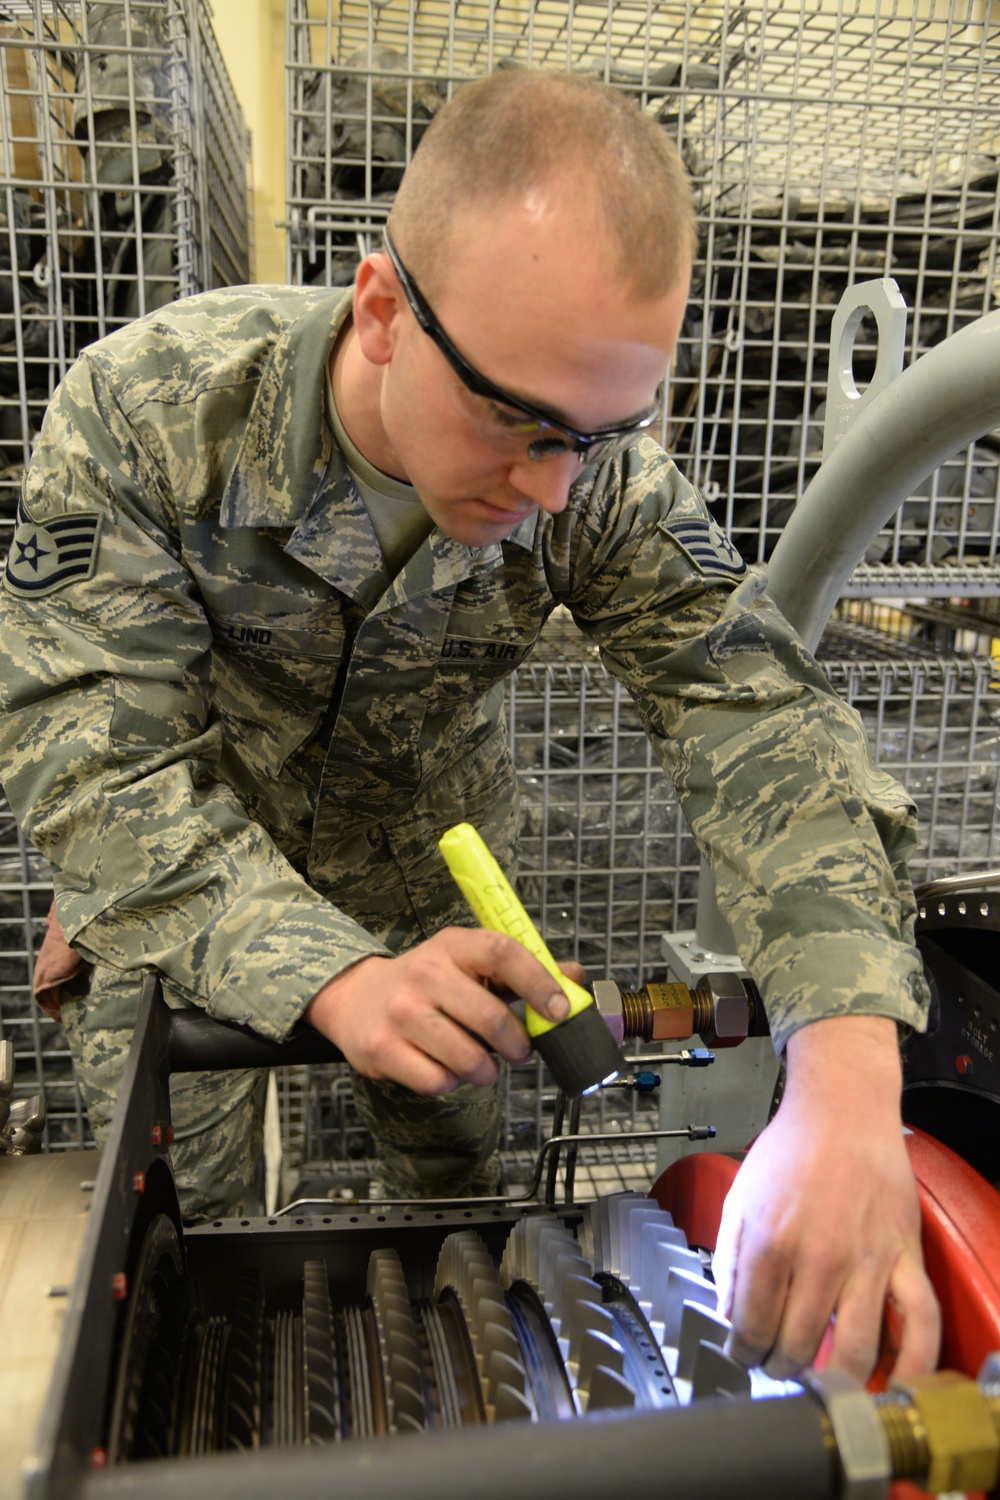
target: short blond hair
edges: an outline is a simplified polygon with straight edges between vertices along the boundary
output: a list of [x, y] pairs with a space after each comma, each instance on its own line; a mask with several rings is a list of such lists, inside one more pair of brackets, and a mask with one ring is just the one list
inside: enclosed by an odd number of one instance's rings
[[461, 86], [435, 117], [404, 176], [388, 221], [393, 239], [425, 291], [433, 298], [445, 281], [455, 222], [470, 211], [481, 217], [519, 201], [530, 191], [569, 180], [593, 209], [616, 255], [622, 282], [639, 300], [660, 298], [674, 289], [686, 276], [697, 247], [697, 228], [690, 184], [678, 150], [665, 131], [628, 96], [590, 77], [537, 70], [505, 69]]

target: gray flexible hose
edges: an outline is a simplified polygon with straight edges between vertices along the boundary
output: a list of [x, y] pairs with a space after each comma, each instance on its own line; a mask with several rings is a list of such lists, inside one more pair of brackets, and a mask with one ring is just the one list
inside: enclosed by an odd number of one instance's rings
[[1000, 424], [1000, 310], [982, 317], [930, 350], [895, 378], [857, 417], [841, 440], [825, 460], [795, 508], [768, 565], [769, 592], [810, 649], [814, 650], [846, 583], [872, 541], [900, 506], [929, 475], [959, 450]]

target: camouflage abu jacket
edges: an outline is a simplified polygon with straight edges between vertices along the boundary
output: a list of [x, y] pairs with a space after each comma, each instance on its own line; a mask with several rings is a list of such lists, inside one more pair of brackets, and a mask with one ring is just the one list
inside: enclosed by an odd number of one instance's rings
[[645, 438], [604, 466], [583, 470], [563, 515], [530, 517], [505, 543], [473, 550], [434, 531], [396, 578], [388, 580], [369, 520], [331, 438], [325, 412], [325, 367], [350, 298], [319, 290], [237, 288], [176, 303], [90, 347], [52, 401], [29, 472], [0, 597], [0, 768], [12, 808], [55, 871], [60, 920], [68, 938], [88, 956], [120, 968], [158, 967], [180, 998], [275, 1037], [285, 1036], [321, 984], [364, 955], [390, 952], [468, 914], [436, 850], [437, 835], [460, 817], [477, 824], [503, 864], [515, 858], [514, 778], [502, 726], [503, 680], [526, 656], [553, 607], [564, 603], [636, 700], [655, 749], [714, 868], [721, 906], [765, 998], [777, 1047], [809, 1019], [858, 1011], [920, 1025], [926, 996], [911, 936], [913, 904], [904, 869], [914, 835], [905, 792], [870, 764], [859, 719], [836, 695], [662, 449]]

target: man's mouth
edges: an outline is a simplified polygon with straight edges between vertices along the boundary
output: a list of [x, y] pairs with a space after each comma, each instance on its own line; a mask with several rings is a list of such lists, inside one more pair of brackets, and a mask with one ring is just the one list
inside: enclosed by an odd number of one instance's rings
[[523, 501], [515, 505], [503, 505], [482, 497], [476, 497], [476, 502], [493, 517], [499, 520], [508, 521], [515, 526], [532, 514], [536, 507], [529, 501]]

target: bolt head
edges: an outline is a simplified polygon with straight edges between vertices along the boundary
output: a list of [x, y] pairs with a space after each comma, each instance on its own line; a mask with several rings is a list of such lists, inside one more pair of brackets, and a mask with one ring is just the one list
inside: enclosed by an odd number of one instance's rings
[[749, 1003], [742, 977], [732, 973], [716, 973], [705, 976], [703, 988], [708, 990], [712, 1003], [712, 1014], [710, 1023], [702, 1028], [699, 1034], [706, 1044], [715, 1048], [723, 1048], [737, 1045], [747, 1038], [749, 1027]]
[[715, 1039], [717, 1045], [727, 1042], [737, 1043], [747, 1038], [748, 1026], [747, 1002], [744, 995], [718, 995], [715, 1010]]

